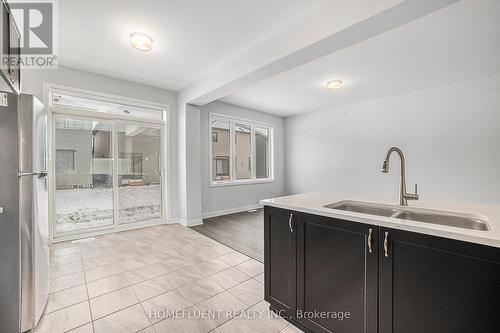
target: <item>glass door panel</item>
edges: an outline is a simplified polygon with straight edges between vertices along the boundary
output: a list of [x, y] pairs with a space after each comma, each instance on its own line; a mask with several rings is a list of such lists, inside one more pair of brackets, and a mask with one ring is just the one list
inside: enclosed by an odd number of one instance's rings
[[117, 167], [118, 193], [118, 218], [120, 224], [160, 219], [162, 215], [161, 203], [162, 199], [162, 177], [161, 128], [150, 125], [116, 122], [116, 130], [118, 163]]
[[55, 200], [56, 222], [56, 234], [69, 233], [113, 225], [113, 196], [112, 121], [58, 116], [55, 120], [55, 165], [56, 183]]

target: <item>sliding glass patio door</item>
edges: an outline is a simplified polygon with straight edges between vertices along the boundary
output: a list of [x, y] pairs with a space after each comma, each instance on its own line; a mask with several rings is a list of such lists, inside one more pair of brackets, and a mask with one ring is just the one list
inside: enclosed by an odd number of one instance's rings
[[157, 126], [126, 122], [116, 122], [116, 130], [117, 150], [118, 156], [117, 173], [118, 189], [117, 194], [119, 223], [122, 224], [160, 219], [162, 211], [162, 175], [163, 171], [161, 148], [161, 128]]
[[55, 119], [55, 191], [55, 215], [56, 219], [55, 230], [56, 234], [72, 234], [91, 229], [107, 227], [114, 224], [113, 213], [113, 160], [112, 133], [113, 123], [109, 120], [91, 119], [61, 116]]
[[142, 224], [158, 221], [164, 217], [163, 178], [164, 163], [163, 125], [108, 119], [103, 119], [57, 114], [54, 118], [55, 216], [55, 236], [72, 236], [107, 229], [117, 228], [121, 225]]

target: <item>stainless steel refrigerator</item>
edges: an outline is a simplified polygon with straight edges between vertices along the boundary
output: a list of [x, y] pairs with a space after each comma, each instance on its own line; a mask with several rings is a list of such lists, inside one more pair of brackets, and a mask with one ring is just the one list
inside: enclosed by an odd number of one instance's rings
[[19, 95], [12, 93], [0, 93], [0, 333], [25, 332], [31, 330], [37, 323], [44, 310], [48, 295], [49, 247], [48, 205], [47, 156], [47, 114], [41, 102], [31, 95]]

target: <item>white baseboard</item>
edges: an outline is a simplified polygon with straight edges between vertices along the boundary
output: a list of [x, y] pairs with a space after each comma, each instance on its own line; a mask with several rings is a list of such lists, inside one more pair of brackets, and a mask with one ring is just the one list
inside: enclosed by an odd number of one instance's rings
[[256, 205], [251, 205], [247, 206], [228, 209], [224, 210], [209, 212], [203, 213], [202, 216], [203, 219], [225, 215], [242, 212], [250, 210], [262, 208], [262, 205], [258, 204], [254, 204]]
[[202, 219], [197, 219], [189, 220], [181, 219], [180, 218], [179, 223], [187, 227], [197, 226], [198, 225], [202, 225], [203, 223]]
[[113, 225], [105, 229], [97, 230], [92, 232], [88, 232], [83, 234], [76, 234], [65, 236], [55, 238], [51, 240], [51, 244], [55, 244], [60, 242], [71, 241], [109, 234], [114, 233], [144, 228], [161, 225], [170, 224], [170, 220], [160, 219], [156, 220], [144, 222], [132, 223], [120, 225]]
[[168, 219], [167, 220], [167, 224], [177, 224], [181, 223], [181, 219], [177, 218], [170, 218]]
[[223, 210], [204, 213], [202, 214], [201, 219], [196, 219], [188, 220], [180, 218], [178, 219], [172, 219], [167, 222], [170, 223], [178, 223], [183, 225], [187, 227], [197, 226], [203, 224], [203, 219], [208, 218], [231, 214], [234, 213], [242, 212], [250, 210], [262, 208], [263, 206], [259, 204], [252, 205], [240, 207]]

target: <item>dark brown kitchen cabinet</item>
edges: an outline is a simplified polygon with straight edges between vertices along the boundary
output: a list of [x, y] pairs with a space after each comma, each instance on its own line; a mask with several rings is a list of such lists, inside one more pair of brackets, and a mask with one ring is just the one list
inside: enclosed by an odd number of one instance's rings
[[500, 249], [437, 237], [391, 229], [380, 228], [379, 243], [380, 262], [379, 283], [379, 333], [412, 333], [416, 332], [437, 333], [447, 333], [466, 332], [489, 333], [500, 332]]
[[[459, 332], [500, 333], [500, 249], [492, 247], [423, 234], [385, 228], [349, 221], [313, 215], [265, 206], [265, 299], [270, 303], [272, 308], [305, 332], [360, 333], [454, 333]], [[338, 320], [338, 313], [351, 315], [343, 320]], [[322, 313], [331, 313], [326, 319]]]
[[264, 210], [265, 238], [265, 263], [264, 268], [265, 274], [265, 299], [270, 303], [272, 308], [282, 316], [293, 318], [296, 310], [296, 214], [291, 211], [266, 206]]
[[8, 2], [4, 0], [0, 0], [0, 54], [1, 58], [0, 69], [0, 90], [3, 91], [20, 93], [21, 89], [20, 76], [20, 67], [19, 62], [21, 54], [20, 53], [20, 35], [19, 30], [15, 22]]
[[377, 282], [378, 260], [378, 228], [372, 226], [319, 216], [299, 213], [297, 227], [297, 322], [306, 328], [314, 332], [357, 333], [366, 333], [377, 332]]

